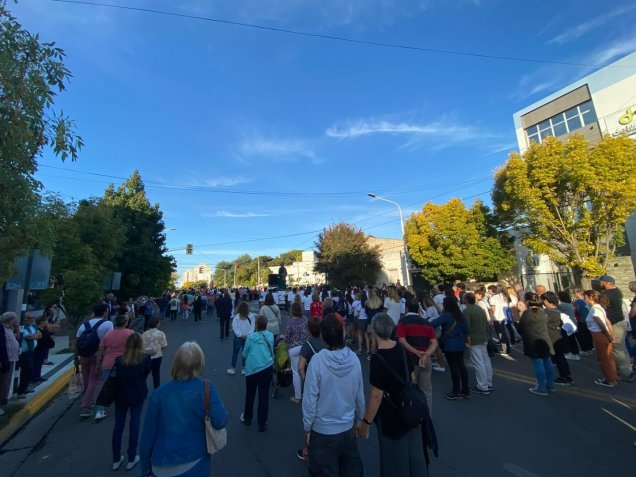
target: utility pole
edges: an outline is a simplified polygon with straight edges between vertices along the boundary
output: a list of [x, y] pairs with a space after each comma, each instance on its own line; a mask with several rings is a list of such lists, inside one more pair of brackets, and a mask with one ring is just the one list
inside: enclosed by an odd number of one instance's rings
[[234, 279], [233, 281], [234, 285], [233, 285], [235, 289], [237, 286], [237, 272], [238, 264], [236, 263], [234, 263]]
[[260, 256], [258, 256], [257, 259], [257, 286], [260, 286]]

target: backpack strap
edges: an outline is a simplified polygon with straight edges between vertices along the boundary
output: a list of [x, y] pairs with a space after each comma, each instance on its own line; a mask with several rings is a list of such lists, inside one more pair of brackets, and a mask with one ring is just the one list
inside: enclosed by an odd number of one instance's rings
[[[382, 355], [376, 352], [373, 356], [376, 356], [393, 377], [398, 380], [399, 383], [403, 385], [407, 383], [407, 381], [404, 377], [400, 376], [386, 360]], [[406, 371], [406, 376], [409, 376], [408, 369], [408, 365], [406, 359], [406, 354], [403, 347], [399, 346], [402, 348], [402, 352], [404, 359], [404, 363]]]
[[[92, 329], [94, 329], [96, 331], [103, 323], [107, 321], [108, 320], [102, 319], [99, 321], [98, 321]], [[84, 324], [87, 325], [88, 325], [88, 322]]]

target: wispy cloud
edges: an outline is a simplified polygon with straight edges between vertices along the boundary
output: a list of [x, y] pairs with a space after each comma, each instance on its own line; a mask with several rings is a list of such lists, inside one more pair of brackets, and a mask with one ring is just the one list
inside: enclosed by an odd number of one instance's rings
[[564, 31], [564, 32], [552, 38], [545, 43], [548, 44], [563, 44], [577, 39], [583, 36], [589, 32], [605, 25], [612, 20], [617, 17], [623, 16], [628, 13], [636, 9], [636, 4], [631, 4], [629, 5], [621, 6], [609, 11], [606, 13], [581, 23]]
[[184, 170], [176, 180], [170, 179], [168, 180], [164, 177], [150, 177], [155, 182], [159, 182], [169, 186], [201, 188], [220, 188], [229, 187], [252, 182], [252, 180], [241, 176], [219, 176], [208, 178], [200, 176], [202, 172], [190, 169], [188, 170]]
[[315, 151], [307, 141], [296, 139], [282, 139], [268, 138], [256, 133], [241, 143], [238, 149], [238, 153], [242, 158], [257, 157], [269, 158], [275, 162], [297, 162], [300, 160], [308, 160], [315, 164], [322, 162], [317, 156]]
[[202, 217], [210, 218], [211, 217], [239, 218], [267, 217], [269, 216], [269, 214], [253, 212], [252, 211], [246, 212], [232, 212], [225, 210], [220, 210], [213, 213], [206, 213], [202, 214]]
[[636, 33], [632, 33], [604, 43], [587, 54], [569, 58], [565, 61], [589, 66], [576, 67], [561, 65], [542, 65], [534, 71], [521, 77], [517, 84], [517, 89], [510, 95], [510, 99], [523, 100], [540, 93], [549, 94], [561, 88], [626, 55], [636, 51]]
[[496, 136], [480, 127], [459, 122], [450, 117], [445, 117], [432, 122], [402, 121], [389, 118], [367, 118], [337, 122], [326, 130], [325, 134], [329, 137], [340, 139], [352, 139], [375, 135], [387, 135], [397, 137], [406, 137], [406, 142], [399, 147], [404, 148], [414, 147], [425, 140], [433, 143], [438, 149], [454, 144], [479, 141], [487, 138]]
[[518, 144], [515, 142], [511, 142], [509, 143], [505, 143], [493, 144], [486, 147], [486, 156], [498, 154], [503, 152], [507, 152], [516, 151], [518, 148]]

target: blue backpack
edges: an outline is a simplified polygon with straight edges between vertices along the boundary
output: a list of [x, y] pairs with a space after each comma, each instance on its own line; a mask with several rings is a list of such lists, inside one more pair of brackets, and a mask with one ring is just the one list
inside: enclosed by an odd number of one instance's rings
[[97, 329], [108, 320], [102, 319], [96, 323], [92, 328], [88, 322], [83, 323], [84, 329], [76, 341], [76, 348], [79, 356], [88, 357], [94, 356], [99, 347], [100, 341]]

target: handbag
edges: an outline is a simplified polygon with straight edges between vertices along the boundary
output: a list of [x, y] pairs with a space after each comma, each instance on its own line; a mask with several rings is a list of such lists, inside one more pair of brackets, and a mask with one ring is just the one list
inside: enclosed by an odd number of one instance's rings
[[226, 428], [219, 429], [215, 429], [212, 425], [210, 417], [210, 384], [208, 380], [204, 380], [204, 401], [205, 415], [204, 419], [207, 451], [210, 454], [214, 454], [224, 448], [227, 443], [227, 432]]
[[117, 376], [113, 376], [113, 370], [116, 368], [112, 368], [110, 372], [108, 377], [104, 383], [96, 400], [96, 404], [99, 406], [108, 407], [115, 401], [117, 395], [118, 387], [119, 382]]
[[71, 378], [67, 391], [68, 398], [72, 400], [80, 396], [84, 389], [84, 387], [81, 373], [80, 372], [79, 366], [75, 366], [75, 372]]

